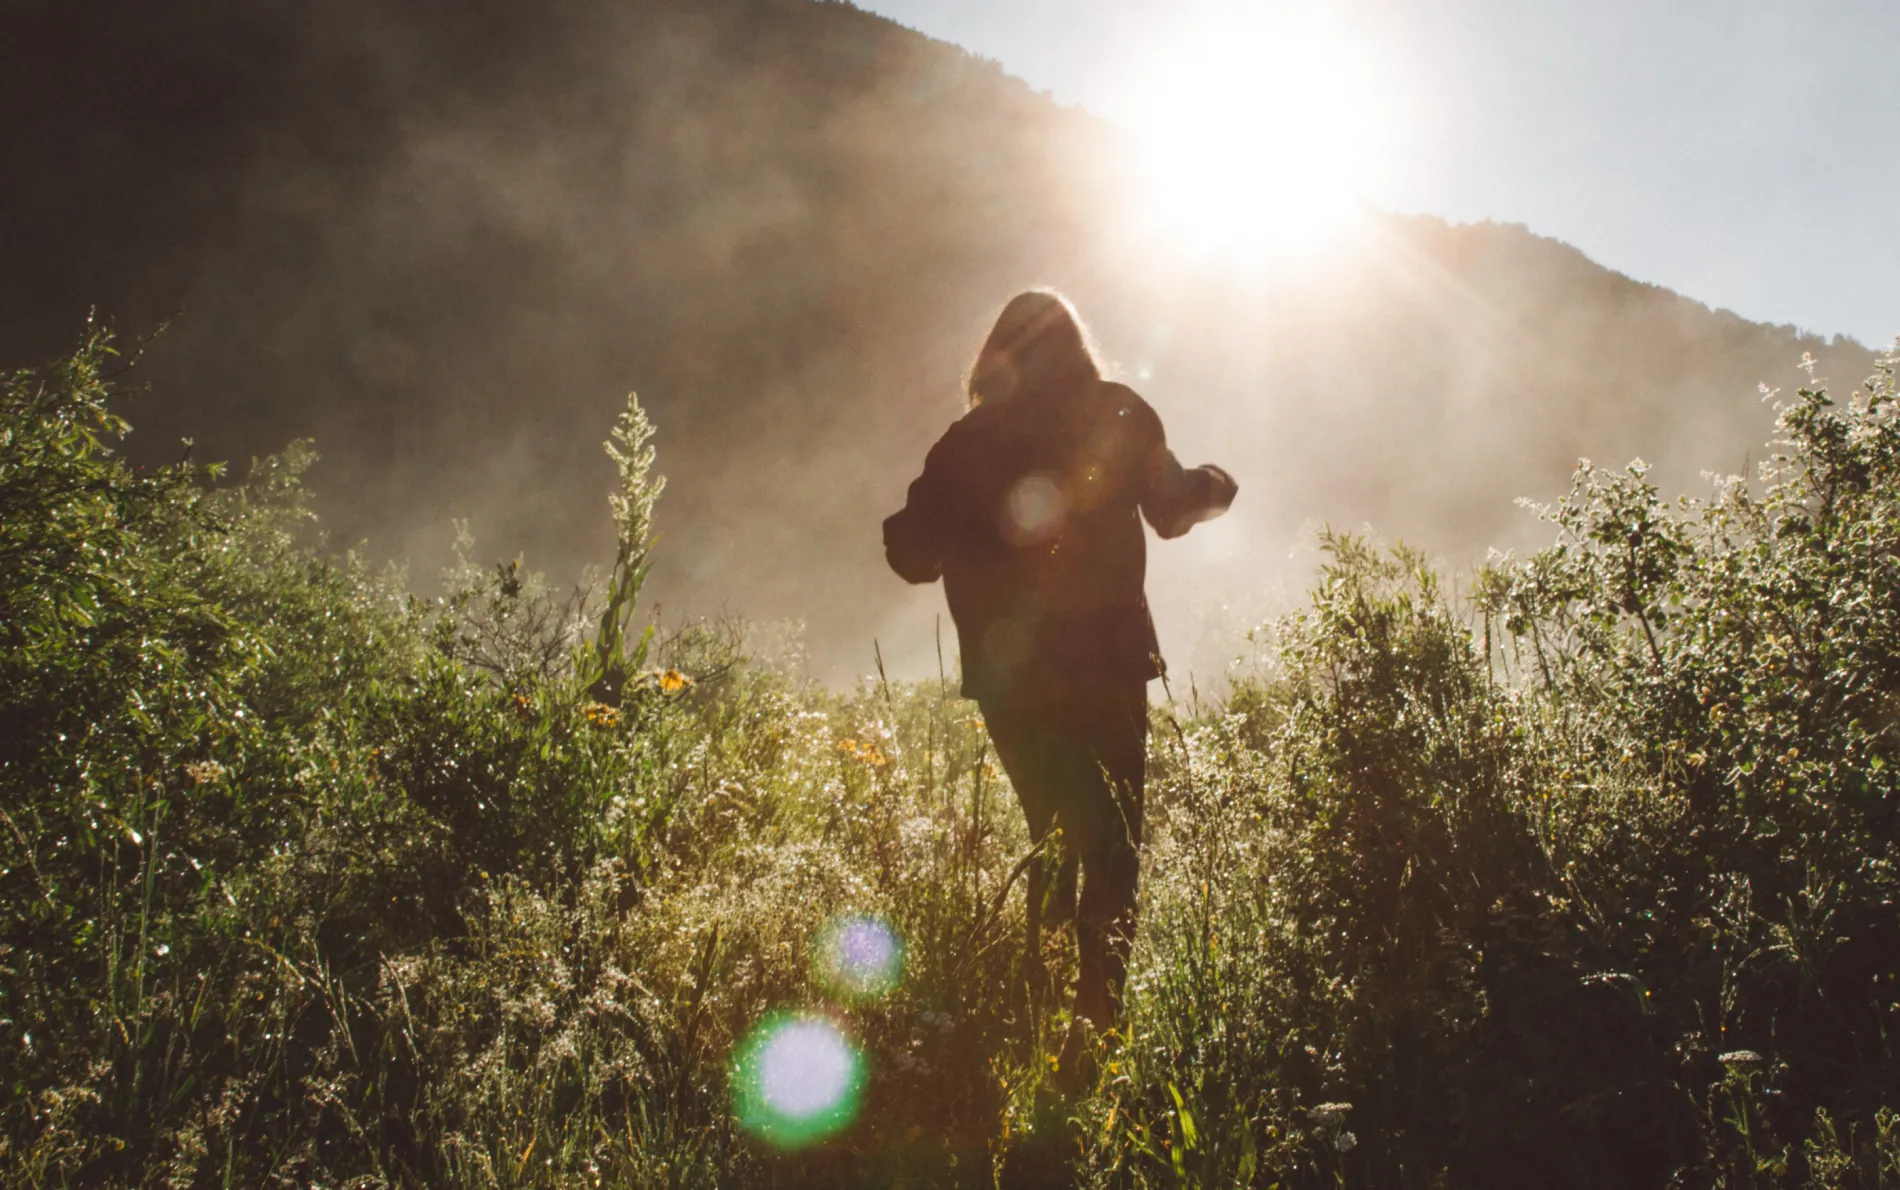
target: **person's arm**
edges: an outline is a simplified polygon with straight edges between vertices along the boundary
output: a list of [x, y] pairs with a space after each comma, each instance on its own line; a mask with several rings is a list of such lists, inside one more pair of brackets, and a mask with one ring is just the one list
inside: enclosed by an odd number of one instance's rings
[[945, 477], [947, 435], [929, 451], [923, 472], [910, 486], [906, 506], [883, 522], [883, 537], [887, 561], [893, 571], [910, 584], [931, 583], [941, 577], [948, 505]]
[[1233, 503], [1238, 485], [1225, 470], [1212, 464], [1185, 469], [1166, 444], [1158, 417], [1152, 417], [1153, 434], [1142, 467], [1140, 506], [1143, 515], [1159, 536], [1165, 539], [1181, 536], [1196, 524], [1221, 515]]

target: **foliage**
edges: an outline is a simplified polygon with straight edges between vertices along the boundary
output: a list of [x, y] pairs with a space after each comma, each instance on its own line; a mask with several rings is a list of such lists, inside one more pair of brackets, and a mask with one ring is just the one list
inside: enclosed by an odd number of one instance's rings
[[[110, 452], [124, 424], [108, 412], [110, 341], [96, 333], [70, 361], [7, 378], [0, 439], [5, 626], [0, 787], [0, 1179], [7, 1183], [706, 1184], [732, 1168], [793, 1181], [898, 1150], [982, 1177], [999, 1093], [990, 1060], [1009, 1051], [1010, 982], [998, 888], [1022, 839], [977, 724], [940, 686], [834, 696], [737, 663], [738, 633], [719, 623], [643, 633], [638, 650], [581, 639], [576, 624], [626, 624], [643, 570], [655, 482], [636, 404], [622, 424], [621, 552], [604, 606], [554, 595], [517, 565], [457, 568], [441, 601], [416, 601], [348, 556], [330, 561], [304, 539], [303, 445], [222, 489], [202, 467], [136, 474]], [[779, 1160], [739, 1139], [727, 1121], [724, 1075], [732, 1043], [767, 1008], [817, 1000], [804, 942], [837, 907], [877, 910], [904, 929], [918, 956], [899, 995], [855, 1014], [889, 1086], [933, 1089], [930, 1104], [906, 1094], [860, 1124], [858, 1153]], [[600, 657], [624, 668], [611, 704], [590, 693]], [[649, 645], [664, 669], [635, 671]]]
[[[1104, 1040], [1093, 1092], [1064, 1102], [1044, 1077], [1066, 1020], [1041, 1013], [1023, 980], [1017, 891], [1027, 839], [974, 712], [940, 681], [829, 692], [759, 662], [735, 624], [633, 627], [658, 481], [637, 402], [616, 430], [618, 558], [601, 596], [556, 594], [519, 565], [458, 564], [440, 601], [313, 544], [299, 478], [313, 456], [299, 444], [234, 484], [191, 464], [138, 473], [114, 455], [110, 340], [94, 332], [72, 358], [0, 385], [0, 1179], [11, 1185], [988, 1185], [1036, 1152], [1091, 1186], [1900, 1186], [1895, 800], [1900, 691], [1900, 410], [1889, 369], [1844, 406], [1805, 390], [1781, 414], [1786, 437], [1756, 486], [1724, 479], [1709, 502], [1666, 508], [1642, 471], [1579, 470], [1548, 551], [1487, 566], [1460, 599], [1418, 554], [1334, 535], [1309, 608], [1278, 627], [1274, 670], [1190, 717], [1156, 711], [1141, 929], [1124, 1027]], [[757, 1022], [789, 1009], [830, 1012], [864, 1047], [871, 1077], [862, 1118], [827, 1146], [780, 1154], [737, 1130], [726, 1080], [734, 1048]], [[888, 996], [836, 1004], [813, 974], [810, 946], [840, 912], [879, 914], [904, 937], [909, 967]]]
[[1664, 507], [1639, 462], [1620, 474], [1582, 467], [1570, 495], [1546, 513], [1561, 533], [1554, 547], [1522, 562], [1501, 558], [1479, 574], [1465, 612], [1417, 556], [1336, 536], [1310, 609], [1285, 626], [1279, 678], [1247, 689], [1163, 750], [1164, 829], [1151, 855], [1137, 1005], [1119, 1075], [1093, 1110], [1089, 1161], [1101, 1181], [1118, 1184], [1635, 1185], [1896, 1185], [1900, 1176], [1891, 1109], [1900, 1097], [1900, 1054], [1892, 1039], [1896, 970], [1895, 693], [1900, 591], [1900, 415], [1890, 362], [1847, 406], [1807, 389], [1780, 412], [1784, 436], [1755, 487], [1726, 477], [1710, 502]]

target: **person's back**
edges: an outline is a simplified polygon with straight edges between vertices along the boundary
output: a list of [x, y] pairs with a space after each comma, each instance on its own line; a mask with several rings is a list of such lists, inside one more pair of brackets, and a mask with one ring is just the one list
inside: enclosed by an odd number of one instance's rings
[[1124, 385], [1091, 380], [1059, 393], [979, 406], [950, 428], [933, 451], [905, 509], [886, 523], [886, 541], [893, 567], [913, 582], [942, 577], [961, 644], [965, 695], [982, 700], [1058, 702], [1068, 689], [1129, 680], [1145, 682], [1162, 672], [1143, 588], [1146, 549], [1139, 508], [1165, 537], [1186, 529], [1185, 508], [1213, 503], [1211, 475], [1171, 477], [1160, 422], [1146, 402]]
[[[960, 643], [965, 695], [976, 699], [1038, 846], [1060, 825], [1063, 853], [1049, 866], [1032, 866], [1028, 906], [1029, 964], [1036, 965], [1042, 918], [1053, 882], [1055, 916], [1076, 913], [1081, 964], [1074, 1012], [1102, 1028], [1116, 1019], [1132, 935], [1142, 818], [1147, 682], [1164, 671], [1143, 589], [1146, 549], [1141, 516], [1165, 539], [1225, 510], [1237, 488], [1216, 466], [1184, 470], [1167, 447], [1160, 420], [1146, 402], [1126, 386], [1102, 380], [1073, 312], [1061, 297], [1037, 292], [1020, 295], [1006, 306], [971, 372], [972, 409], [934, 445], [904, 507], [883, 525], [887, 558], [897, 574], [914, 584], [942, 579]], [[1084, 875], [1079, 906], [1073, 909], [1078, 858]]]

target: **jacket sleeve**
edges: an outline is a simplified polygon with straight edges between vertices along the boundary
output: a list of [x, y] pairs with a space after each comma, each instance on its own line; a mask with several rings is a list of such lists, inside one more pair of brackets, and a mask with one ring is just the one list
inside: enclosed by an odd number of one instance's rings
[[1159, 419], [1150, 412], [1152, 432], [1142, 467], [1140, 505], [1144, 517], [1160, 537], [1167, 539], [1181, 536], [1198, 523], [1218, 517], [1230, 507], [1237, 493], [1237, 484], [1225, 470], [1212, 464], [1185, 469], [1167, 446]]
[[947, 435], [930, 450], [923, 472], [909, 487], [906, 506], [883, 522], [883, 538], [887, 561], [893, 571], [910, 584], [931, 583], [941, 577], [949, 504], [946, 480], [947, 462]]

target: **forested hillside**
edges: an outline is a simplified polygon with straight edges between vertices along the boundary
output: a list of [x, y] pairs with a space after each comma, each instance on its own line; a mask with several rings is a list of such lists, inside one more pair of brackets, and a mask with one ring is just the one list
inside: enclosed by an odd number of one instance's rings
[[1791, 389], [1804, 351], [1836, 386], [1857, 384], [1873, 363], [1860, 346], [1753, 324], [1617, 275], [1521, 228], [1390, 217], [1320, 258], [1254, 275], [1213, 266], [1143, 233], [1119, 135], [968, 55], [842, 4], [757, 0], [236, 3], [27, 2], [10, 5], [0, 81], [8, 178], [0, 190], [0, 362], [34, 363], [69, 351], [89, 307], [134, 337], [173, 320], [146, 358], [134, 458], [169, 462], [189, 435], [201, 457], [245, 459], [314, 436], [311, 487], [336, 539], [409, 561], [424, 586], [451, 554], [453, 518], [469, 517], [481, 551], [569, 575], [610, 546], [591, 510], [609, 474], [593, 449], [598, 427], [634, 388], [652, 412], [674, 472], [653, 590], [671, 607], [804, 619], [818, 672], [835, 680], [868, 668], [872, 636], [905, 674], [932, 668], [935, 595], [908, 591], [883, 574], [875, 533], [932, 438], [959, 409], [956, 384], [987, 318], [1015, 288], [1053, 282], [1071, 292], [1126, 376], [1153, 400], [1189, 461], [1216, 457], [1241, 479], [1242, 503], [1217, 532], [1158, 556], [1155, 597], [1168, 650], [1204, 668], [1231, 656], [1231, 636], [1305, 580], [1310, 525], [1371, 526], [1464, 560], [1536, 537], [1512, 498], [1555, 488], [1580, 455], [1617, 465], [1641, 454], [1667, 488], [1699, 487], [1700, 470], [1739, 471], [1770, 429], [1758, 384]]

